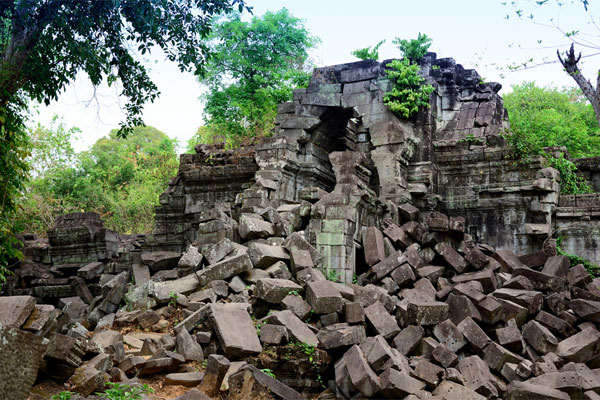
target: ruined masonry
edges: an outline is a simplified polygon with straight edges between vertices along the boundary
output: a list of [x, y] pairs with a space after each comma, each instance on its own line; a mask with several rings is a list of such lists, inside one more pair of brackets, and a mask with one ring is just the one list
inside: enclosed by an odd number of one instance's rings
[[[559, 252], [554, 238], [562, 236], [562, 249], [600, 263], [600, 194], [562, 196], [559, 173], [536, 159], [524, 166], [513, 159], [502, 135], [509, 127], [497, 83], [482, 83], [478, 73], [430, 53], [420, 61], [422, 75], [435, 87], [430, 107], [409, 121], [397, 119], [382, 102], [391, 84], [384, 71], [388, 62], [365, 61], [315, 69], [308, 88], [294, 91], [293, 101], [279, 105], [275, 135], [234, 151], [207, 145], [196, 146], [196, 154], [181, 154], [179, 171], [160, 198], [153, 235], [123, 235], [105, 228], [97, 213], [79, 213], [58, 217], [45, 239], [22, 235], [24, 259], [17, 263], [0, 296], [0, 397], [9, 392], [13, 399], [47, 400], [53, 393], [42, 392], [50, 380], [78, 394], [72, 398], [92, 400], [108, 381], [132, 385], [149, 382], [156, 390], [177, 385], [183, 394], [177, 400], [202, 399], [428, 399], [600, 399], [600, 280]], [[600, 192], [600, 159], [574, 160], [591, 186]]]
[[[554, 234], [563, 237], [562, 249], [600, 264], [598, 245], [600, 238], [600, 194], [569, 196], [559, 195], [559, 177], [554, 169], [545, 168], [540, 158], [523, 167], [513, 158], [501, 135], [508, 127], [507, 116], [498, 92], [502, 86], [496, 83], [482, 83], [477, 71], [465, 69], [451, 58], [439, 59], [430, 52], [421, 62], [421, 74], [437, 89], [432, 96], [431, 108], [411, 121], [398, 120], [384, 105], [382, 97], [391, 84], [385, 77], [385, 62], [366, 61], [315, 69], [308, 88], [294, 91], [294, 101], [279, 105], [276, 133], [245, 154], [236, 155], [223, 151], [215, 153], [209, 147], [199, 146], [195, 155], [182, 155], [180, 172], [161, 197], [152, 249], [182, 251], [195, 240], [210, 241], [227, 234], [227, 229], [215, 227], [200, 220], [201, 213], [220, 207], [226, 213], [258, 212], [266, 207], [276, 208], [291, 202], [307, 201], [314, 204], [308, 229], [309, 240], [325, 258], [325, 267], [343, 275], [344, 282], [351, 282], [354, 275], [365, 271], [356, 265], [362, 251], [361, 236], [365, 227], [381, 225], [388, 218], [398, 221], [397, 205], [409, 202], [422, 210], [441, 211], [451, 217], [464, 218], [464, 228], [473, 240], [520, 253], [542, 250], [544, 241]], [[593, 188], [600, 192], [600, 159], [575, 159]]]

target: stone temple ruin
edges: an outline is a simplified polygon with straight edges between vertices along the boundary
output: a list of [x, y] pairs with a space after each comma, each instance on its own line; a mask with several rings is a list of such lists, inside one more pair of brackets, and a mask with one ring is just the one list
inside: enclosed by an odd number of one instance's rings
[[[430, 53], [420, 61], [422, 76], [435, 87], [430, 107], [409, 121], [396, 118], [382, 102], [391, 84], [385, 73], [387, 62], [364, 61], [315, 69], [308, 88], [294, 91], [293, 101], [279, 105], [274, 136], [235, 151], [200, 144], [195, 153], [181, 155], [179, 171], [160, 198], [153, 235], [122, 235], [104, 228], [98, 214], [86, 213], [58, 217], [46, 240], [24, 235], [24, 259], [4, 287], [0, 303], [0, 393], [14, 393], [14, 399], [26, 399], [35, 380], [52, 379], [87, 397], [109, 381], [133, 384], [158, 375], [168, 384], [196, 387], [179, 399], [316, 398], [436, 398], [445, 399], [600, 398], [600, 281], [556, 251], [555, 237], [562, 237], [561, 249], [600, 263], [600, 194], [561, 196], [559, 173], [537, 158], [524, 166], [514, 159], [502, 135], [509, 127], [497, 83], [482, 83], [477, 72]], [[600, 193], [600, 158], [574, 160], [591, 186]], [[202, 373], [187, 364], [207, 359]], [[27, 371], [19, 369], [19, 359], [29, 359]]]

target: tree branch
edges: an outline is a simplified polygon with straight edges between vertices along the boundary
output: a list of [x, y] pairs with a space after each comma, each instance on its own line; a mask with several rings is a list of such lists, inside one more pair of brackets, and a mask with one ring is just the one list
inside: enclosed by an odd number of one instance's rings
[[575, 81], [582, 91], [585, 96], [590, 102], [595, 112], [597, 119], [600, 125], [600, 98], [598, 90], [598, 85], [595, 89], [589, 80], [584, 77], [577, 65], [581, 58], [581, 53], [577, 56], [575, 55], [574, 44], [571, 44], [570, 49], [565, 52], [565, 59], [562, 58], [559, 51], [557, 50], [558, 58], [566, 71]]

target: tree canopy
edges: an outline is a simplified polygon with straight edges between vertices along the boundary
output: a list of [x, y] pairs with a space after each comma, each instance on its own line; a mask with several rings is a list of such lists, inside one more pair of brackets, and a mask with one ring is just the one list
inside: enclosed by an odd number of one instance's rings
[[[150, 233], [153, 227], [153, 213], [159, 197], [170, 178], [175, 175], [178, 167], [178, 158], [175, 140], [155, 128], [147, 126], [134, 127], [126, 139], [119, 137], [117, 130], [112, 130], [108, 136], [100, 139], [87, 151], [75, 153], [70, 145], [70, 141], [78, 131], [74, 128], [68, 129], [56, 119], [50, 127], [38, 126], [31, 134], [31, 146], [36, 149], [47, 145], [45, 155], [35, 150], [28, 160], [39, 173], [27, 184], [24, 196], [18, 201], [19, 208], [13, 222], [17, 231], [44, 234], [58, 215], [70, 212], [95, 211], [102, 215], [107, 227], [126, 233]], [[43, 167], [49, 156], [56, 160], [63, 160], [51, 169]]]
[[237, 12], [217, 19], [208, 46], [213, 55], [208, 61], [200, 80], [208, 89], [204, 111], [206, 124], [209, 129], [205, 129], [199, 134], [210, 135], [232, 137], [262, 135], [268, 133], [273, 125], [278, 103], [291, 100], [293, 88], [307, 86], [310, 75], [307, 70], [308, 50], [317, 43], [317, 39], [311, 36], [304, 26], [303, 21], [291, 15], [288, 10], [284, 9], [277, 12], [267, 12], [261, 16], [256, 16], [245, 22]]
[[600, 131], [593, 109], [581, 92], [576, 89], [559, 89], [548, 87], [537, 87], [533, 81], [519, 85], [512, 86], [512, 91], [504, 96], [504, 104], [508, 111], [511, 128], [510, 134], [507, 138], [515, 151], [517, 156], [524, 160], [533, 155], [541, 155], [545, 157], [549, 165], [559, 170], [562, 179], [561, 192], [569, 194], [587, 193], [590, 189], [584, 180], [576, 174], [576, 166], [570, 161], [562, 157], [556, 158], [544, 152], [544, 147], [565, 146], [571, 157], [587, 157], [600, 155]]

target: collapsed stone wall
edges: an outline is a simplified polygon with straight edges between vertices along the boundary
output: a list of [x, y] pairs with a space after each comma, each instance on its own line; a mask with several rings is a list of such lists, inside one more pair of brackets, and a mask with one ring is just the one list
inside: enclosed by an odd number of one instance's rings
[[[465, 69], [450, 58], [438, 59], [433, 52], [420, 61], [421, 73], [435, 89], [431, 97], [431, 107], [410, 120], [400, 120], [387, 109], [382, 99], [391, 84], [385, 73], [387, 61], [379, 63], [372, 60], [315, 69], [307, 89], [295, 90], [292, 102], [279, 105], [274, 136], [263, 140], [245, 154], [240, 163], [231, 153], [199, 148], [199, 154], [182, 156], [182, 169], [161, 199], [152, 249], [179, 250], [195, 240], [198, 212], [218, 206], [231, 216], [301, 200], [316, 203], [309, 231], [310, 242], [327, 256], [326, 264], [348, 278], [357, 271], [357, 255], [361, 252], [359, 237], [366, 226], [379, 226], [388, 218], [397, 221], [397, 204], [410, 202], [425, 210], [439, 210], [451, 216], [464, 216], [467, 231], [472, 237], [502, 249], [529, 252], [540, 250], [545, 240], [557, 234], [564, 236], [563, 246], [566, 251], [580, 254], [585, 244], [585, 255], [593, 262], [600, 262], [598, 227], [600, 220], [595, 207], [599, 195], [577, 196], [577, 206], [571, 197], [560, 196], [559, 176], [538, 158], [524, 165], [513, 157], [502, 135], [508, 129], [507, 114], [498, 92], [501, 87], [498, 83], [484, 83], [476, 71]], [[592, 187], [600, 185], [598, 158], [576, 160]], [[212, 166], [206, 163], [208, 155], [219, 158], [219, 164]], [[346, 193], [351, 182], [353, 194]], [[228, 179], [217, 183], [225, 175]]]
[[[508, 126], [497, 83], [483, 84], [476, 72], [430, 53], [421, 61], [422, 73], [435, 88], [430, 108], [409, 121], [398, 120], [383, 104], [383, 96], [390, 84], [385, 75], [385, 63], [368, 61], [316, 69], [308, 88], [295, 91], [293, 101], [280, 105], [275, 135], [238, 151], [198, 145], [195, 155], [182, 155], [179, 172], [159, 199], [154, 235], [123, 236], [104, 228], [97, 213], [72, 214], [59, 218], [44, 241], [28, 235], [23, 238], [26, 258], [6, 284], [0, 302], [0, 350], [0, 381], [24, 399], [39, 367], [45, 377], [68, 383], [84, 396], [100, 389], [106, 380], [136, 384], [138, 377], [167, 373], [165, 383], [198, 386], [189, 396], [221, 395], [221, 382], [229, 384], [228, 399], [289, 398], [428, 397], [432, 394], [454, 398], [596, 398], [600, 390], [600, 334], [597, 329], [600, 306], [599, 281], [558, 253], [551, 234], [561, 235], [563, 248], [598, 262], [600, 195], [560, 196], [558, 172], [535, 159], [525, 167], [514, 160], [500, 133]], [[587, 180], [595, 185], [597, 168], [592, 160], [579, 160]], [[33, 366], [16, 377], [12, 367], [20, 355]], [[206, 373], [190, 372], [189, 362], [200, 362], [208, 355]], [[34, 345], [29, 352], [13, 350], [29, 339]], [[275, 380], [259, 369], [275, 371]]]

